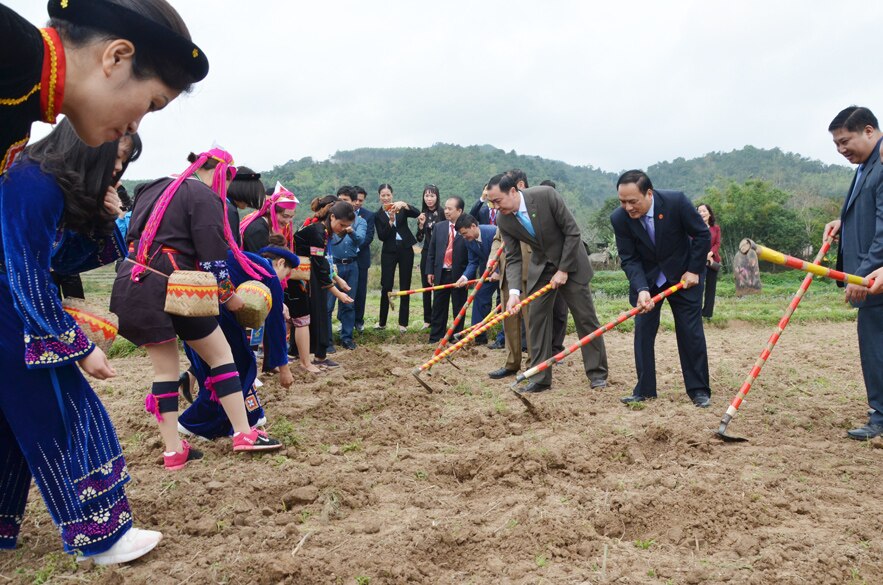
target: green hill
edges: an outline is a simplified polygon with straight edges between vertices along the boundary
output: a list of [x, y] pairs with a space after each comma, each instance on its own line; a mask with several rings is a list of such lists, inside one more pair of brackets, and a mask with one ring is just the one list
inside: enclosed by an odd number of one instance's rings
[[[443, 196], [460, 195], [471, 205], [479, 195], [486, 180], [495, 173], [513, 168], [521, 168], [529, 175], [532, 186], [550, 178], [568, 202], [580, 224], [585, 228], [589, 226], [592, 213], [601, 207], [605, 200], [615, 196], [615, 182], [619, 173], [605, 171], [591, 166], [577, 166], [554, 160], [508, 152], [489, 145], [467, 146], [437, 144], [428, 148], [363, 148], [335, 153], [328, 161], [316, 161], [310, 158], [287, 162], [263, 173], [265, 183], [269, 186], [279, 180], [306, 202], [314, 197], [335, 192], [340, 185], [358, 184], [368, 190], [370, 207], [377, 207], [376, 190], [379, 184], [389, 182], [394, 186], [397, 197], [418, 205], [424, 184], [438, 185]], [[852, 172], [847, 166], [829, 165], [778, 149], [768, 150], [747, 146], [727, 153], [715, 152], [690, 160], [681, 158], [653, 165], [646, 170], [658, 187], [683, 190], [693, 198], [702, 196], [710, 186], [722, 187], [733, 181], [740, 183], [753, 179], [765, 181], [794, 197], [810, 199], [840, 197], [848, 188]]]

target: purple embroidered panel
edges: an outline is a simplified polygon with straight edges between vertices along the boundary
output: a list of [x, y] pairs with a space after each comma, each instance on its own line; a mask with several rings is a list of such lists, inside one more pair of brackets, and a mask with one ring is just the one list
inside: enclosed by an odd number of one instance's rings
[[12, 543], [8, 543], [13, 545], [19, 533], [20, 527], [22, 522], [22, 518], [17, 516], [0, 516], [0, 548], [4, 547], [3, 540], [7, 539], [12, 541]]
[[131, 510], [127, 499], [123, 496], [108, 508], [95, 511], [89, 517], [77, 522], [68, 523], [61, 526], [61, 536], [67, 550], [74, 550], [96, 544], [119, 533], [123, 533], [131, 527], [132, 521]]
[[55, 366], [78, 360], [92, 351], [94, 345], [77, 325], [56, 337], [40, 337], [28, 334], [24, 334], [25, 350], [25, 364], [29, 367], [36, 367]]
[[125, 460], [121, 455], [114, 460], [106, 463], [88, 475], [74, 482], [78, 498], [82, 502], [88, 501], [108, 492], [123, 483], [127, 482], [130, 478]]

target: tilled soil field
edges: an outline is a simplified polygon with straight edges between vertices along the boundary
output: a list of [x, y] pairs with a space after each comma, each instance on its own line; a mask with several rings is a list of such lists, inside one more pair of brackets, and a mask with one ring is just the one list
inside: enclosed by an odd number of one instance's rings
[[162, 585], [174, 583], [347, 583], [630, 583], [871, 584], [883, 582], [883, 491], [881, 442], [858, 443], [845, 439], [845, 430], [866, 419], [854, 323], [791, 325], [729, 430], [751, 441], [725, 445], [714, 436], [722, 414], [768, 338], [771, 328], [732, 323], [707, 329], [713, 392], [712, 409], [695, 409], [684, 393], [672, 332], [661, 333], [657, 345], [661, 398], [636, 411], [617, 400], [630, 392], [635, 379], [630, 334], [611, 332], [607, 337], [612, 384], [602, 391], [589, 390], [578, 355], [556, 369], [554, 390], [533, 398], [530, 410], [502, 383], [489, 380], [485, 373], [503, 364], [503, 352], [472, 348], [455, 360], [462, 370], [441, 363], [427, 379], [436, 391], [428, 394], [410, 375], [411, 369], [427, 359], [433, 349], [414, 333], [403, 343], [338, 351], [341, 370], [317, 377], [295, 372], [296, 386], [286, 391], [270, 376], [261, 390], [272, 433], [286, 442], [284, 451], [256, 456], [233, 455], [228, 440], [200, 444], [207, 456], [178, 473], [164, 472], [156, 424], [143, 410], [143, 396], [151, 376], [146, 356], [113, 360], [119, 377], [96, 385], [116, 424], [133, 479], [128, 490], [137, 525], [163, 530], [165, 541], [143, 560], [116, 568], [78, 567], [60, 552], [60, 540], [37, 491], [33, 489], [19, 549], [0, 554], [0, 583], [115, 583]]

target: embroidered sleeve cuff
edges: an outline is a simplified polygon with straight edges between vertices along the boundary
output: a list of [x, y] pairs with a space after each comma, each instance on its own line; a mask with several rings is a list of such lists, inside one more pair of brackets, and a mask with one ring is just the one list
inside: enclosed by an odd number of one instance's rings
[[221, 303], [225, 303], [232, 297], [235, 292], [235, 288], [233, 284], [228, 278], [218, 283], [219, 299]]
[[48, 336], [42, 337], [31, 335], [26, 333], [24, 337], [25, 345], [25, 364], [30, 369], [57, 366], [80, 360], [91, 352], [96, 347], [78, 326], [74, 326], [58, 336]]
[[125, 247], [123, 238], [119, 228], [115, 227], [114, 233], [98, 239], [98, 261], [100, 266], [104, 266], [115, 262], [124, 257], [123, 251]]

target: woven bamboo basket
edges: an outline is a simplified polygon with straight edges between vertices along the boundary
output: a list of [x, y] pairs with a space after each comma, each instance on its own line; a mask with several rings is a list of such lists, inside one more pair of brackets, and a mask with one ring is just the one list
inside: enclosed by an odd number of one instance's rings
[[272, 307], [272, 298], [270, 290], [267, 286], [260, 282], [255, 280], [249, 280], [239, 285], [236, 291], [238, 295], [244, 303], [244, 307], [235, 313], [236, 318], [240, 325], [245, 328], [256, 329], [262, 327]]
[[165, 312], [175, 315], [189, 317], [219, 316], [218, 284], [214, 276], [211, 272], [180, 270], [175, 270], [168, 279], [165, 307]]
[[74, 298], [67, 298], [63, 300], [63, 309], [73, 317], [77, 324], [90, 340], [106, 353], [114, 342], [118, 332], [118, 319], [113, 313], [88, 303], [84, 299]]
[[311, 264], [309, 256], [302, 256], [298, 255], [299, 261], [299, 265], [292, 270], [289, 278], [292, 280], [310, 281]]

